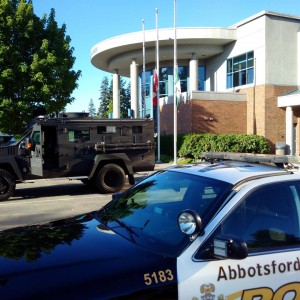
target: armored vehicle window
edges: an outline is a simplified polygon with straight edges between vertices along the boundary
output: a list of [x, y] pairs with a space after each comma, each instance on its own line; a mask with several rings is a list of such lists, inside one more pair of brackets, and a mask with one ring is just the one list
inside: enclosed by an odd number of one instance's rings
[[116, 133], [116, 126], [98, 126], [97, 129], [97, 134], [107, 134]]
[[88, 130], [69, 130], [68, 133], [68, 141], [74, 143], [78, 143], [83, 142], [90, 141], [90, 131]]
[[40, 131], [35, 131], [34, 133], [33, 131], [32, 140], [35, 145], [40, 145]]
[[121, 129], [121, 135], [124, 136], [131, 136], [132, 134], [132, 127], [128, 126], [122, 126]]
[[133, 126], [132, 128], [132, 132], [133, 134], [142, 133], [142, 128], [144, 127], [140, 126]]

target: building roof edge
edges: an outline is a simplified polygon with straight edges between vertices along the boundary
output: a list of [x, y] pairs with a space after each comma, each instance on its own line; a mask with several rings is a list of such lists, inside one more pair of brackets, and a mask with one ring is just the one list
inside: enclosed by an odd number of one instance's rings
[[246, 24], [247, 23], [248, 23], [263, 16], [275, 16], [283, 18], [292, 19], [294, 19], [300, 21], [300, 16], [298, 16], [287, 14], [281, 13], [265, 10], [263, 10], [258, 13], [251, 16], [230, 26], [227, 28], [237, 28]]

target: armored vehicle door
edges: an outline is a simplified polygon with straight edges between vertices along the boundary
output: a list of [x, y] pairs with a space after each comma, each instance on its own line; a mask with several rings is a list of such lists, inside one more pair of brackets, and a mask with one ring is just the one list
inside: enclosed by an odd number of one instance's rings
[[30, 163], [31, 169], [31, 174], [39, 176], [43, 176], [43, 159], [42, 155], [43, 155], [42, 151], [43, 141], [43, 136], [41, 128], [41, 125], [35, 125], [33, 128], [31, 139], [32, 139], [32, 146]]

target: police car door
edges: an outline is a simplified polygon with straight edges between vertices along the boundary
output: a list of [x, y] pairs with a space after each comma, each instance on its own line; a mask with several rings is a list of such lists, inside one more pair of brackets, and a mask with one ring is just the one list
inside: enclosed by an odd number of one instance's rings
[[[179, 299], [206, 300], [204, 299], [231, 300], [239, 299], [246, 300], [258, 300], [300, 299], [300, 229], [299, 225], [300, 213], [300, 183], [295, 181], [268, 184], [247, 193], [236, 206], [229, 204], [205, 230], [204, 236], [199, 238], [200, 244], [194, 243], [178, 260]], [[247, 251], [243, 253], [245, 249], [243, 242], [247, 244]]]
[[40, 125], [34, 125], [31, 137], [32, 141], [31, 160], [30, 158], [31, 173], [34, 175], [43, 176], [43, 151], [42, 153], [43, 147], [43, 134]]

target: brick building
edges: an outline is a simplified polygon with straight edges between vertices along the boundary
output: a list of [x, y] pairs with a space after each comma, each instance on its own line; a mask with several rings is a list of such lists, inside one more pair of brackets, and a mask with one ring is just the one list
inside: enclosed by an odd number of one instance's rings
[[[191, 92], [189, 95], [191, 99], [183, 99], [178, 106], [178, 110], [177, 121], [178, 133], [231, 133], [245, 133], [247, 129], [247, 99], [245, 94], [235, 93], [223, 93], [201, 92]], [[161, 133], [169, 135], [174, 133], [173, 122], [173, 118], [174, 106], [172, 102], [171, 104], [166, 104], [161, 106]]]
[[[177, 133], [239, 133], [256, 134], [264, 136], [269, 140], [273, 151], [277, 142], [283, 142], [287, 144], [286, 154], [300, 154], [300, 94], [298, 90], [300, 83], [300, 17], [265, 11], [261, 12], [227, 28], [176, 28], [178, 64], [182, 95], [182, 100], [177, 109]], [[174, 29], [158, 29], [158, 35], [156, 30], [144, 31], [145, 41], [141, 32], [126, 34], [100, 42], [93, 47], [91, 53], [91, 61], [94, 66], [102, 70], [113, 73], [113, 117], [118, 118], [120, 113], [119, 91], [119, 76], [131, 78], [131, 107], [134, 118], [150, 114], [156, 121], [159, 116], [161, 134], [173, 134], [174, 95], [174, 62], [173, 57]], [[157, 108], [152, 105], [154, 69], [157, 63], [157, 57], [159, 57], [159, 114], [157, 114]], [[143, 55], [143, 48], [146, 54], [146, 62]], [[145, 89], [141, 89], [142, 83], [145, 84]], [[146, 73], [142, 67], [146, 64]], [[157, 46], [158, 36], [159, 38], [159, 49]]]

